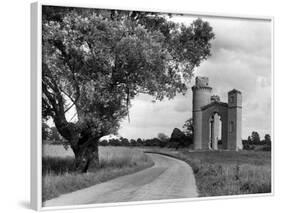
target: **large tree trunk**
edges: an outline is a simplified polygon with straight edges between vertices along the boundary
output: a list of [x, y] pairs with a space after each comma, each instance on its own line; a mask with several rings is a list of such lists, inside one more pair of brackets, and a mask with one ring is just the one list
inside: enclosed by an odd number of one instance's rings
[[95, 168], [99, 166], [99, 165], [98, 142], [101, 137], [102, 136], [95, 136], [92, 134], [92, 130], [90, 127], [86, 128], [81, 131], [80, 129], [76, 127], [76, 125], [72, 123], [68, 123], [65, 119], [56, 119], [55, 122], [57, 128], [60, 133], [64, 138], [68, 140], [71, 147], [74, 153], [75, 157], [75, 167], [77, 172], [82, 172], [84, 173]]
[[99, 162], [98, 143], [99, 139], [104, 135], [98, 133], [94, 134], [92, 127], [86, 126], [83, 128], [81, 124], [77, 126], [76, 124], [67, 122], [64, 114], [60, 113], [57, 114], [60, 116], [56, 116], [54, 119], [57, 128], [59, 132], [69, 143], [75, 155], [75, 163], [76, 171], [85, 173], [85, 172], [93, 170], [99, 166]]
[[87, 135], [84, 134], [82, 137], [80, 137], [77, 144], [72, 146], [71, 147], [75, 155], [75, 167], [77, 172], [81, 172], [84, 173], [88, 171], [92, 171], [93, 170], [99, 166], [99, 162], [98, 143], [98, 139], [93, 137], [91, 134]]

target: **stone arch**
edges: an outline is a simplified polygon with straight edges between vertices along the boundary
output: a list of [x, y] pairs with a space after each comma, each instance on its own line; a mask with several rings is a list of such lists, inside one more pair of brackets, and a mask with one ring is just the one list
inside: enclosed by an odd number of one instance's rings
[[210, 104], [203, 107], [202, 108], [202, 149], [209, 149], [209, 145], [210, 139], [209, 140], [210, 133], [210, 129], [209, 125], [210, 119], [214, 114], [218, 114], [220, 116], [221, 122], [221, 132], [222, 148], [225, 149], [227, 148], [227, 143], [228, 123], [228, 108], [227, 104], [219, 102], [214, 102]]
[[218, 150], [219, 148], [219, 139], [223, 138], [222, 137], [222, 118], [220, 114], [221, 113], [215, 112], [210, 116], [209, 121], [209, 141], [208, 146], [209, 144], [209, 149], [214, 150]]

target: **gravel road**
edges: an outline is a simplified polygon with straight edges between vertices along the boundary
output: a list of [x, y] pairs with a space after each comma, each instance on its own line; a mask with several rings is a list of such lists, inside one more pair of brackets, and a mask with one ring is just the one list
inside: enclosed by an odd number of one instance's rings
[[154, 166], [133, 174], [127, 175], [87, 188], [70, 193], [62, 195], [56, 198], [46, 201], [42, 206], [55, 206], [74, 205], [85, 204], [108, 203], [135, 201], [142, 201], [153, 200], [170, 199], [189, 198], [198, 196], [193, 172], [190, 166], [184, 162], [173, 158], [158, 154], [146, 154], [151, 157], [155, 164]]

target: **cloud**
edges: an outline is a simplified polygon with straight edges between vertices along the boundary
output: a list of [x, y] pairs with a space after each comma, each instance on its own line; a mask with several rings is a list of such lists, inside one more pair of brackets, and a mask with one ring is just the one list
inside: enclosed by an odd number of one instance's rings
[[215, 53], [218, 49], [223, 48], [232, 50], [238, 53], [240, 52], [250, 54], [253, 56], [257, 56], [266, 57], [270, 56], [271, 38], [271, 27], [268, 21], [251, 20], [243, 19], [216, 18], [215, 18], [210, 18], [207, 20], [213, 28], [217, 39], [213, 43], [213, 50]]
[[172, 133], [173, 129], [177, 127], [181, 129], [184, 123], [187, 119], [191, 117], [191, 103], [192, 101], [190, 97], [181, 95], [175, 97], [174, 99], [170, 100], [165, 99], [165, 100], [154, 103], [151, 102], [152, 99], [147, 95], [142, 94], [132, 101], [132, 106], [130, 109], [130, 122], [125, 118], [121, 124], [121, 129], [119, 130], [119, 134], [125, 137], [132, 138], [149, 138], [156, 137], [160, 132], [169, 135]]
[[175, 102], [174, 105], [173, 109], [177, 112], [190, 112], [192, 109], [191, 101], [192, 99], [191, 89], [185, 96], [181, 95], [177, 96], [174, 101]]

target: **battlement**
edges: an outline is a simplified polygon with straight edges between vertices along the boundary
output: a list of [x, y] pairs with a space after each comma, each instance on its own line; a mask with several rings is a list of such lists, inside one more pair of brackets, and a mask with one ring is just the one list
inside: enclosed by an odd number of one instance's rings
[[195, 81], [195, 85], [192, 88], [193, 92], [195, 90], [201, 89], [200, 90], [204, 89], [202, 90], [207, 90], [211, 91], [212, 89], [213, 88], [209, 86], [209, 81], [208, 77], [199, 76], [201, 77], [196, 77]]
[[209, 81], [208, 77], [198, 76], [197, 78], [196, 76], [195, 82], [195, 86], [198, 87], [208, 87], [209, 85]]
[[229, 107], [242, 107], [242, 93], [238, 90], [234, 89], [228, 92], [228, 99]]
[[220, 97], [217, 95], [212, 95], [211, 98], [211, 102], [220, 102]]
[[193, 86], [192, 89], [192, 91], [197, 90], [205, 90], [212, 91], [212, 88], [207, 86]]
[[233, 89], [227, 93], [230, 94], [228, 95], [236, 93], [241, 94], [242, 94], [241, 91], [240, 91], [236, 89]]

